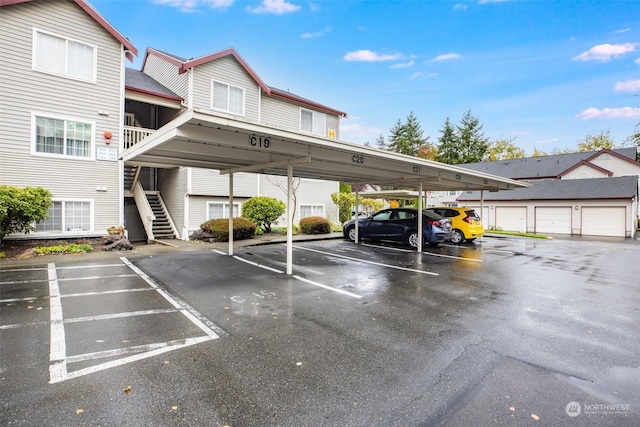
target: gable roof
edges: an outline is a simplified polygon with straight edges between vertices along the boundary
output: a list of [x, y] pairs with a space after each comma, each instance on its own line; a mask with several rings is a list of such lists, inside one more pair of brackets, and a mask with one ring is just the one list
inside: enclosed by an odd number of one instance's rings
[[610, 177], [613, 176], [613, 172], [594, 164], [587, 160], [583, 160], [566, 170], [560, 173], [559, 176], [563, 176], [574, 170], [575, 170], [582, 166], [586, 166], [590, 168], [594, 169], [607, 175]]
[[187, 59], [165, 52], [152, 48], [147, 48], [142, 66], [143, 71], [149, 55], [155, 55], [178, 67], [178, 73], [182, 74], [195, 67], [215, 60], [229, 56], [233, 57], [258, 85], [267, 96], [276, 97], [293, 102], [342, 117], [347, 117], [346, 113], [340, 111], [323, 105], [283, 90], [268, 86], [262, 80], [241, 56], [233, 48], [229, 48], [193, 59]]
[[[639, 176], [622, 176], [621, 177], [560, 180], [530, 181], [531, 187], [527, 188], [519, 188], [506, 192], [484, 192], [483, 201], [548, 200], [578, 200], [601, 199], [632, 199], [638, 196]], [[480, 191], [463, 192], [457, 200], [461, 202], [472, 201], [480, 201]]]
[[637, 147], [628, 147], [619, 149], [572, 153], [564, 154], [496, 161], [492, 162], [484, 162], [464, 164], [459, 166], [469, 169], [506, 177], [513, 179], [533, 179], [556, 178], [569, 169], [582, 161], [590, 161], [605, 152], [622, 159], [635, 163]]
[[[81, 8], [116, 39], [125, 47], [127, 51], [125, 54], [128, 59], [133, 63], [133, 55], [138, 56], [138, 51], [129, 40], [120, 33], [87, 2], [83, 0], [71, 0]], [[0, 0], [0, 7], [29, 2], [35, 0]]]
[[144, 94], [179, 102], [183, 100], [182, 98], [148, 75], [140, 71], [127, 67], [125, 70], [125, 89]]

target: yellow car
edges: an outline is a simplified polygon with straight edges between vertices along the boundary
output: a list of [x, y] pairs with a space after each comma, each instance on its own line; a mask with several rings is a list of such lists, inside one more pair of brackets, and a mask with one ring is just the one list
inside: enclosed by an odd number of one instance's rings
[[484, 228], [480, 218], [472, 208], [458, 207], [435, 207], [427, 209], [451, 220], [452, 224], [451, 242], [455, 244], [459, 244], [466, 241], [470, 242], [484, 235]]

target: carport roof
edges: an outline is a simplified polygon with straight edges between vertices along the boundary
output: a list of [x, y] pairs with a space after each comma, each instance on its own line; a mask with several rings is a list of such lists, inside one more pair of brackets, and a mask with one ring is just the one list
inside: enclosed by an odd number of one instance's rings
[[472, 170], [363, 146], [358, 144], [321, 137], [300, 131], [294, 131], [201, 109], [191, 109], [183, 112], [172, 121], [142, 141], [122, 153], [122, 159], [135, 164], [158, 167], [186, 166], [221, 170], [225, 173], [234, 172], [252, 172], [279, 175], [286, 175], [288, 163], [293, 165], [293, 175], [299, 177], [410, 188], [417, 188], [421, 182], [426, 190], [510, 190], [520, 187], [528, 187], [529, 184]]

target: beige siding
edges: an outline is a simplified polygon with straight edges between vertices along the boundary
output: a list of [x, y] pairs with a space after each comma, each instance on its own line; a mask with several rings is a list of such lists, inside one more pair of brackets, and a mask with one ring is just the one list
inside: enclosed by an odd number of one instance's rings
[[[331, 194], [339, 191], [339, 182], [332, 181], [294, 178], [294, 181], [299, 183], [295, 191], [296, 201], [296, 215], [294, 219], [294, 223], [298, 223], [300, 218], [300, 205], [319, 205], [324, 206], [324, 215], [329, 221], [338, 223], [338, 211], [337, 207], [331, 200]], [[260, 195], [269, 196], [281, 200], [286, 203], [288, 198], [286, 192], [287, 179], [285, 177], [266, 175], [261, 175], [260, 191]], [[284, 223], [284, 218], [282, 218], [282, 223]]]
[[[122, 45], [73, 2], [66, 1], [53, 2], [31, 2], [2, 7], [2, 18], [0, 22], [0, 133], [0, 183], [18, 186], [42, 186], [50, 190], [56, 199], [81, 199], [94, 201], [94, 232], [105, 235], [105, 228], [119, 224], [120, 187], [121, 175], [119, 162], [50, 157], [31, 154], [32, 140], [32, 118], [34, 114], [79, 120], [94, 124], [94, 149], [106, 146], [103, 134], [107, 130], [113, 132], [110, 147], [118, 149], [120, 142], [119, 131], [121, 123], [121, 101]], [[97, 83], [86, 82], [32, 70], [33, 28], [97, 46]]]
[[196, 67], [194, 74], [194, 107], [198, 108], [211, 109], [212, 80], [229, 85], [239, 87], [244, 89], [245, 102], [245, 114], [243, 118], [254, 121], [259, 121], [259, 87], [257, 83], [235, 59], [231, 56], [227, 56], [204, 64]]
[[172, 64], [154, 55], [149, 55], [146, 60], [142, 71], [164, 85], [165, 86], [184, 99], [184, 102], [188, 104], [189, 100], [189, 73], [179, 74], [177, 65]]
[[158, 189], [162, 198], [177, 229], [181, 234], [186, 226], [185, 209], [185, 196], [188, 191], [188, 168], [180, 167], [181, 168], [163, 169], [158, 169]]
[[[220, 175], [220, 172], [216, 170], [192, 168], [192, 175], [191, 190], [190, 194], [194, 195], [215, 196], [228, 196], [229, 192], [229, 175]], [[234, 197], [252, 197], [258, 194], [258, 178], [256, 174], [248, 173], [236, 173], [234, 176]]]
[[[262, 100], [261, 120], [265, 124], [271, 126], [282, 127], [294, 131], [300, 131], [300, 106], [296, 104], [287, 102], [280, 99], [263, 95]], [[308, 107], [303, 108], [325, 114], [326, 118], [326, 125], [323, 137], [327, 137], [329, 128], [336, 131], [336, 139], [339, 139], [339, 120], [338, 116], [328, 114]]]
[[615, 176], [640, 175], [640, 163], [627, 161], [614, 156], [607, 153], [603, 153], [590, 162], [609, 171], [613, 172]]

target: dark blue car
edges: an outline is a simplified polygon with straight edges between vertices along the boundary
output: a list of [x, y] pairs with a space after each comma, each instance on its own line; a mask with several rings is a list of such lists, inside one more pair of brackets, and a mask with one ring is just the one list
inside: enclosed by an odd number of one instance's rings
[[[393, 208], [381, 210], [367, 218], [359, 218], [358, 223], [359, 238], [375, 241], [381, 241], [385, 240], [405, 243], [416, 249], [418, 245], [418, 210], [411, 208]], [[432, 246], [436, 246], [440, 243], [450, 239], [452, 228], [450, 220], [430, 211], [423, 210], [423, 242]], [[343, 233], [346, 239], [355, 241], [355, 220], [351, 219], [343, 225]]]

